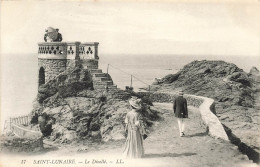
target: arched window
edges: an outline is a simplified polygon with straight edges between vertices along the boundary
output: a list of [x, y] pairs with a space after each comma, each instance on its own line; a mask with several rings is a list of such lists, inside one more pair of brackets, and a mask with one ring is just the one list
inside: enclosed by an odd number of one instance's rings
[[43, 67], [41, 67], [39, 71], [39, 86], [43, 84], [45, 84], [45, 71]]

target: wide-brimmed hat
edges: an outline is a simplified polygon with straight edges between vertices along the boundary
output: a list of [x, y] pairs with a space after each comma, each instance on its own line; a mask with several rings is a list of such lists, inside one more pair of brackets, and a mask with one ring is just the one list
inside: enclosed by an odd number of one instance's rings
[[183, 95], [184, 94], [183, 90], [180, 90], [179, 93], [179, 95]]
[[133, 96], [133, 98], [132, 96], [130, 100], [129, 101], [130, 105], [135, 108], [137, 109], [141, 109], [142, 105], [141, 103], [141, 99], [138, 98]]
[[48, 27], [45, 31], [50, 33], [51, 32], [57, 32], [57, 30], [56, 29], [52, 27]]

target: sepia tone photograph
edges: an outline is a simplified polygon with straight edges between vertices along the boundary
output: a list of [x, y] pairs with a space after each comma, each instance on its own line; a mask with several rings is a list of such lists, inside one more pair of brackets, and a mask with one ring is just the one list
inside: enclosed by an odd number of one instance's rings
[[255, 167], [259, 166], [260, 138], [260, 5], [260, 0], [200, 0], [182, 1], [178, 0], [152, 1], [138, 1], [77, 0], [73, 1], [61, 0], [31, 1], [1, 0], [0, 5], [0, 95], [1, 99], [0, 104], [0, 167], [151, 167]]

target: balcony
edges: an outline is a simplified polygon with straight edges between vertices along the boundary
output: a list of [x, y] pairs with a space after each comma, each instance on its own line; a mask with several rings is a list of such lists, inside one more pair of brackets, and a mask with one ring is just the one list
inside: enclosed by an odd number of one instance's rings
[[98, 59], [98, 44], [100, 43], [94, 42], [90, 43], [70, 42], [40, 42], [42, 43], [38, 43], [38, 58], [45, 59], [92, 59]]

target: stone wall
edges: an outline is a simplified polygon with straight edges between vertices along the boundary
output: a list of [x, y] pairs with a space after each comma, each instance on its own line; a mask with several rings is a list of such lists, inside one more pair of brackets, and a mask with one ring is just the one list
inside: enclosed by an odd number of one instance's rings
[[80, 61], [81, 65], [85, 68], [83, 69], [98, 69], [98, 60], [94, 59], [81, 59]]
[[39, 48], [38, 49], [38, 65], [39, 81], [39, 85], [44, 84], [53, 79], [59, 74], [67, 69], [72, 69], [76, 67], [80, 67], [82, 66], [86, 69], [98, 69], [98, 48], [99, 42], [90, 42], [86, 43], [76, 42], [42, 42], [38, 44]]
[[[200, 109], [199, 110], [203, 121], [204, 121], [207, 126], [209, 130], [209, 134], [214, 137], [223, 139], [224, 140], [229, 140], [227, 135], [221, 123], [215, 114], [215, 106], [214, 101], [213, 99], [200, 96], [190, 95], [184, 95], [184, 96], [187, 100], [188, 105], [193, 106]], [[143, 97], [147, 98], [153, 102], [168, 103], [173, 103], [174, 99], [179, 95], [175, 94], [162, 92], [158, 93], [140, 92], [138, 94]]]
[[[138, 92], [139, 95], [149, 99], [152, 99], [150, 100], [154, 102], [165, 103], [173, 103], [174, 99], [178, 96], [177, 94], [163, 93], [154, 93], [142, 92]], [[198, 98], [192, 97], [194, 96], [185, 95], [183, 96], [187, 99], [187, 103], [190, 105], [198, 108], [203, 102], [203, 100]]]
[[66, 69], [71, 68], [72, 69], [76, 67], [79, 67], [80, 65], [80, 63], [79, 65], [80, 61], [75, 59], [67, 59], [66, 65]]
[[41, 67], [43, 67], [45, 72], [45, 83], [52, 79], [54, 79], [57, 75], [66, 70], [67, 60], [65, 59], [38, 59], [38, 74]]

